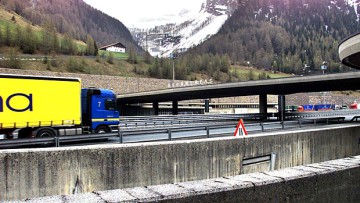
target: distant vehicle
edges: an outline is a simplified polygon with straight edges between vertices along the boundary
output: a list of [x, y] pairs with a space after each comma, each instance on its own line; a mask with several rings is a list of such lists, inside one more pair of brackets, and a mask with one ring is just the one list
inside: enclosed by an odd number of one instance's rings
[[306, 104], [308, 105], [304, 105], [298, 106], [298, 112], [316, 111], [322, 111], [331, 110], [335, 109], [335, 105], [333, 104], [317, 104], [313, 105], [311, 104]]
[[18, 134], [18, 138], [31, 137], [52, 137], [60, 135], [68, 135], [98, 133], [105, 133], [109, 132], [119, 124], [119, 111], [116, 110], [116, 96], [111, 90], [92, 88], [87, 88], [81, 89], [81, 83], [79, 78], [72, 78], [48, 77], [0, 74], [0, 85], [1, 89], [0, 96], [0, 134], [4, 134], [9, 138], [13, 138], [13, 132]]
[[355, 100], [353, 104], [350, 104], [350, 109], [358, 109], [358, 105], [356, 101]]
[[298, 106], [296, 105], [286, 105], [285, 108], [285, 112], [294, 112], [298, 111]]

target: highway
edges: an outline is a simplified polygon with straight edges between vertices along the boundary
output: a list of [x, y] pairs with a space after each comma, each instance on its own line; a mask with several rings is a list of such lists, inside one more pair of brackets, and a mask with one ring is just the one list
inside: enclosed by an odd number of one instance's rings
[[344, 123], [355, 122], [353, 119], [360, 115], [360, 110], [344, 110], [340, 111], [315, 112], [301, 113], [287, 113], [288, 120], [283, 122], [277, 121], [275, 116], [271, 114], [266, 115], [268, 119], [265, 121], [258, 120], [265, 115], [256, 114], [198, 115], [157, 116], [139, 117], [121, 117], [120, 131], [116, 131], [106, 134], [97, 134], [40, 138], [26, 139], [0, 140], [0, 149], [23, 148], [79, 146], [98, 144], [131, 143], [157, 141], [169, 141], [183, 139], [193, 139], [208, 138], [226, 136], [233, 136], [237, 124], [240, 118], [244, 119], [245, 127], [249, 135], [263, 132], [289, 130], [304, 128], [315, 128], [327, 125], [340, 125]]

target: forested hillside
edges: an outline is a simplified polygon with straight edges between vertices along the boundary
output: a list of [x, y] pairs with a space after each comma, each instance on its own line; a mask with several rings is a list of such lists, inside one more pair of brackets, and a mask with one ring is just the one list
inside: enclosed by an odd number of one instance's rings
[[[277, 71], [294, 74], [312, 74], [321, 72], [320, 67], [325, 63], [329, 68], [324, 72], [340, 72], [350, 69], [342, 66], [338, 57], [338, 46], [341, 40], [359, 31], [360, 26], [358, 18], [354, 8], [347, 4], [347, 0], [239, 0], [237, 9], [225, 23], [218, 33], [198, 46], [192, 48], [185, 53], [179, 53], [176, 59], [157, 58], [153, 60], [148, 53], [143, 55], [143, 61], [139, 62], [133, 50], [141, 51], [133, 40], [130, 33], [121, 22], [91, 7], [80, 0], [0, 0], [1, 9], [10, 11], [0, 18], [0, 49], [15, 48], [17, 52], [21, 51], [25, 54], [33, 54], [58, 55], [97, 55], [97, 48], [103, 45], [120, 41], [127, 47], [129, 58], [125, 69], [123, 64], [115, 66], [123, 71], [122, 74], [129, 70], [138, 75], [171, 79], [175, 69], [175, 78], [187, 80], [208, 79], [219, 81], [233, 81], [269, 78], [271, 73]], [[59, 64], [65, 64], [63, 70], [91, 73], [101, 64], [105, 66], [114, 66], [113, 55], [106, 61], [98, 56], [91, 69], [86, 70], [90, 63], [86, 63], [84, 59], [76, 64], [82, 67], [73, 67], [74, 61], [61, 63], [60, 59], [47, 61], [47, 70], [59, 70]], [[271, 72], [261, 72], [253, 71], [252, 66], [260, 69], [271, 70]], [[21, 67], [15, 64], [3, 67]], [[245, 78], [241, 68], [247, 70]], [[8, 58], [18, 58], [9, 56]]]
[[[302, 74], [311, 74], [318, 71], [324, 62], [329, 66], [327, 72], [336, 72], [343, 71], [347, 68], [341, 66], [338, 56], [338, 46], [341, 40], [359, 31], [360, 25], [354, 8], [348, 5], [346, 0], [339, 0], [335, 1], [327, 0], [239, 0], [239, 7], [223, 26], [219, 33], [199, 46], [192, 49], [184, 56], [187, 60], [195, 57], [202, 58], [204, 53], [212, 55], [227, 55], [233, 63], [235, 63], [289, 73]], [[208, 70], [209, 73], [213, 73], [213, 70]]]
[[0, 68], [32, 70], [42, 70], [58, 72], [66, 72], [110, 75], [145, 76], [148, 69], [148, 64], [140, 61], [137, 55], [130, 47], [126, 53], [115, 53], [102, 51], [98, 51], [98, 45], [89, 33], [85, 35], [85, 41], [76, 40], [68, 33], [62, 34], [57, 32], [56, 28], [50, 21], [44, 22], [39, 26], [24, 18], [13, 11], [4, 9], [4, 6], [0, 5]]
[[86, 42], [87, 38], [89, 34], [95, 41], [99, 47], [105, 45], [114, 43], [119, 41], [123, 43], [126, 47], [140, 50], [134, 41], [129, 31], [120, 21], [105, 14], [100, 11], [95, 9], [83, 2], [83, 0], [0, 0], [0, 3], [8, 10], [13, 11], [31, 22], [35, 25], [38, 25], [44, 27], [53, 27], [55, 31], [73, 38], [79, 40]]

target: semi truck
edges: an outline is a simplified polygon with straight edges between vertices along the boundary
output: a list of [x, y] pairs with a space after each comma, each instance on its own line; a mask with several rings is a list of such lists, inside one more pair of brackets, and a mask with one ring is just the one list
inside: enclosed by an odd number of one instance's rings
[[66, 135], [74, 135], [98, 133], [107, 133], [118, 128], [119, 122], [119, 112], [116, 107], [116, 96], [112, 90], [93, 88], [81, 88], [81, 80], [77, 78], [30, 76], [7, 74], [0, 74], [0, 133], [11, 139], [15, 134], [19, 138], [46, 137], [50, 137]]
[[304, 105], [298, 106], [298, 110], [299, 112], [310, 111], [320, 111], [333, 110], [335, 109], [335, 105], [333, 104], [316, 104], [314, 105], [310, 104], [306, 104], [308, 105]]

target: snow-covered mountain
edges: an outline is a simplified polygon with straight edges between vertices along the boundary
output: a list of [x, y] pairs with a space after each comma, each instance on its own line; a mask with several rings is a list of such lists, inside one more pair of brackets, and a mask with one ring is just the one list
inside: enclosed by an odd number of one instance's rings
[[[198, 13], [189, 13], [186, 9], [177, 15], [176, 20], [174, 17], [174, 23], [170, 23], [157, 26], [151, 29], [138, 29], [134, 28], [130, 29], [133, 36], [140, 46], [149, 51], [152, 56], [169, 57], [172, 52], [184, 52], [189, 48], [197, 45], [211, 37], [212, 35], [216, 34], [221, 27], [233, 12], [237, 5], [237, 0], [204, 0]], [[179, 24], [179, 18], [183, 20]]]
[[[157, 19], [156, 21], [160, 23], [168, 23], [166, 24], [161, 24], [150, 29], [145, 29], [129, 28], [135, 40], [144, 50], [148, 50], [152, 56], [167, 57], [171, 56], [172, 53], [176, 52], [181, 53], [194, 46], [196, 46], [208, 39], [219, 31], [221, 27], [232, 14], [237, 7], [237, 0], [204, 0], [199, 11], [194, 13], [187, 10], [183, 10], [179, 13], [177, 15], [167, 16], [162, 19]], [[348, 4], [352, 6], [357, 14], [359, 21], [360, 17], [360, 0], [347, 0]], [[336, 4], [337, 0], [331, 0], [332, 4]], [[155, 20], [156, 19], [151, 19], [152, 24]]]
[[357, 15], [359, 21], [360, 16], [360, 12], [359, 9], [360, 11], [359, 3], [360, 5], [360, 0], [348, 0], [349, 5], [353, 6]]

